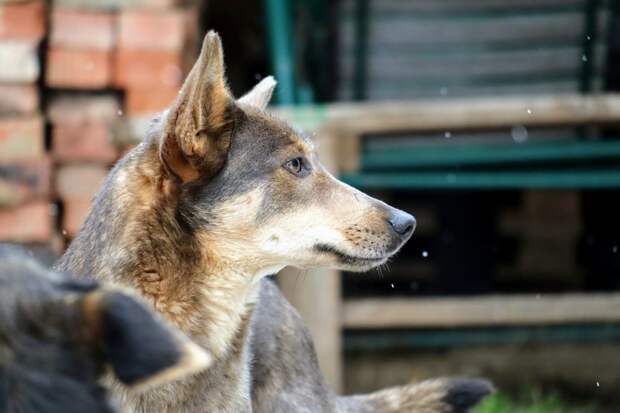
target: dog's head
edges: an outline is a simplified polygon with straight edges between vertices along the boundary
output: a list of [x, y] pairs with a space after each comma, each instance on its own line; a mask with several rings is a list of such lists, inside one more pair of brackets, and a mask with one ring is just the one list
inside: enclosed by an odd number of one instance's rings
[[211, 31], [205, 38], [200, 55], [173, 106], [164, 114], [159, 145], [159, 155], [166, 172], [177, 184], [174, 193], [178, 200], [178, 217], [184, 225], [205, 239], [205, 244], [214, 254], [248, 264], [264, 274], [290, 264], [304, 268], [323, 266], [362, 272], [387, 261], [409, 238], [415, 229], [415, 220], [411, 215], [387, 205], [337, 180], [320, 163], [315, 145], [310, 138], [264, 111], [276, 83], [267, 77], [245, 96], [236, 101], [230, 94], [226, 84], [220, 38]]
[[211, 358], [201, 349], [162, 323], [148, 310], [128, 295], [102, 288], [94, 281], [73, 279], [67, 275], [46, 270], [17, 248], [0, 245], [0, 412], [111, 412], [105, 392], [97, 381], [109, 367], [119, 380], [130, 388], [150, 386], [173, 380], [205, 368]]

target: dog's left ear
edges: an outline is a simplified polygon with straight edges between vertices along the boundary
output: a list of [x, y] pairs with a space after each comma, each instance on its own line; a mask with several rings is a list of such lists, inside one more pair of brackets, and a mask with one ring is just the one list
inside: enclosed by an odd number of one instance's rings
[[214, 175], [223, 167], [228, 153], [234, 120], [234, 115], [238, 108], [227, 87], [224, 71], [223, 54], [220, 37], [211, 30], [205, 37], [199, 57], [189, 74], [176, 100], [165, 116], [164, 132], [160, 144], [160, 158], [166, 170], [184, 182], [192, 181], [200, 177], [208, 178]]
[[116, 377], [123, 383], [133, 389], [149, 387], [169, 382], [203, 370], [211, 364], [213, 358], [204, 350], [192, 342], [179, 332], [164, 324], [154, 314], [133, 298], [121, 292], [103, 290], [99, 289], [85, 295], [80, 302], [80, 311], [84, 336], [95, 352], [102, 355], [104, 362], [110, 365]]
[[239, 103], [248, 105], [263, 110], [267, 107], [277, 83], [272, 76], [268, 76], [263, 79], [249, 92], [237, 100]]

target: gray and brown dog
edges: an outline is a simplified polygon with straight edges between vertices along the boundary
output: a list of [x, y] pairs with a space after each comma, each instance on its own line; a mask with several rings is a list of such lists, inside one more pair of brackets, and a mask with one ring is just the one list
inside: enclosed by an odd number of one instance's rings
[[81, 231], [56, 267], [136, 289], [159, 312], [216, 358], [213, 366], [201, 374], [136, 397], [117, 389], [117, 396], [128, 412], [394, 412], [439, 413], [464, 412], [492, 390], [487, 381], [441, 379], [381, 391], [365, 396], [337, 397], [327, 388], [320, 373], [312, 341], [301, 319], [273, 284], [264, 278], [288, 265], [304, 268], [324, 266], [352, 271], [364, 271], [386, 262], [410, 237], [416, 224], [413, 217], [351, 188], [330, 175], [320, 163], [311, 140], [264, 111], [276, 83], [268, 77], [245, 96], [235, 101], [226, 86], [220, 38], [211, 31], [204, 40], [201, 52], [174, 104], [156, 120], [145, 140], [119, 161], [105, 182]]

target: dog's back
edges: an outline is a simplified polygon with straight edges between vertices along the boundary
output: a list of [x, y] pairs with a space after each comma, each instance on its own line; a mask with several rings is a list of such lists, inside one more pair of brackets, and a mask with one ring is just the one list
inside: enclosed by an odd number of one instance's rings
[[[69, 276], [47, 270], [19, 249], [0, 245], [0, 411], [26, 413], [65, 412], [109, 413], [113, 411], [107, 399], [106, 392], [97, 382], [107, 366], [111, 366], [116, 376], [129, 385], [142, 384], [154, 379], [178, 365], [186, 350], [179, 341], [144, 308], [132, 298], [119, 292], [103, 291], [97, 283], [85, 279], [77, 280]], [[207, 359], [200, 361], [200, 353], [193, 360], [193, 367], [200, 368]]]
[[311, 336], [296, 311], [282, 296], [278, 288], [270, 280], [263, 280], [261, 295], [253, 320], [252, 352], [255, 360], [252, 397], [254, 411], [269, 412], [307, 412], [370, 413], [374, 412], [393, 413], [403, 412], [416, 413], [465, 413], [494, 389], [487, 380], [440, 378], [403, 386], [394, 387], [365, 395], [337, 397], [327, 388], [320, 372]]

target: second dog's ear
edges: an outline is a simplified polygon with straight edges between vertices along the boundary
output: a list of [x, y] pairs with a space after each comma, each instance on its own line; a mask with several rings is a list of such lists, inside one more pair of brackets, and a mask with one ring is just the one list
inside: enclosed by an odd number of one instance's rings
[[85, 295], [81, 302], [81, 312], [86, 338], [103, 357], [104, 362], [110, 365], [116, 377], [123, 383], [134, 388], [148, 387], [172, 381], [200, 371], [208, 367], [213, 359], [201, 348], [157, 319], [149, 310], [129, 296], [119, 292], [99, 290]]
[[166, 170], [185, 183], [201, 177], [208, 178], [216, 174], [222, 167], [227, 157], [233, 125], [233, 119], [236, 105], [228, 90], [225, 79], [222, 47], [220, 38], [215, 32], [211, 31], [205, 36], [199, 57], [189, 74], [176, 100], [166, 115], [163, 134], [160, 144], [160, 157]]

